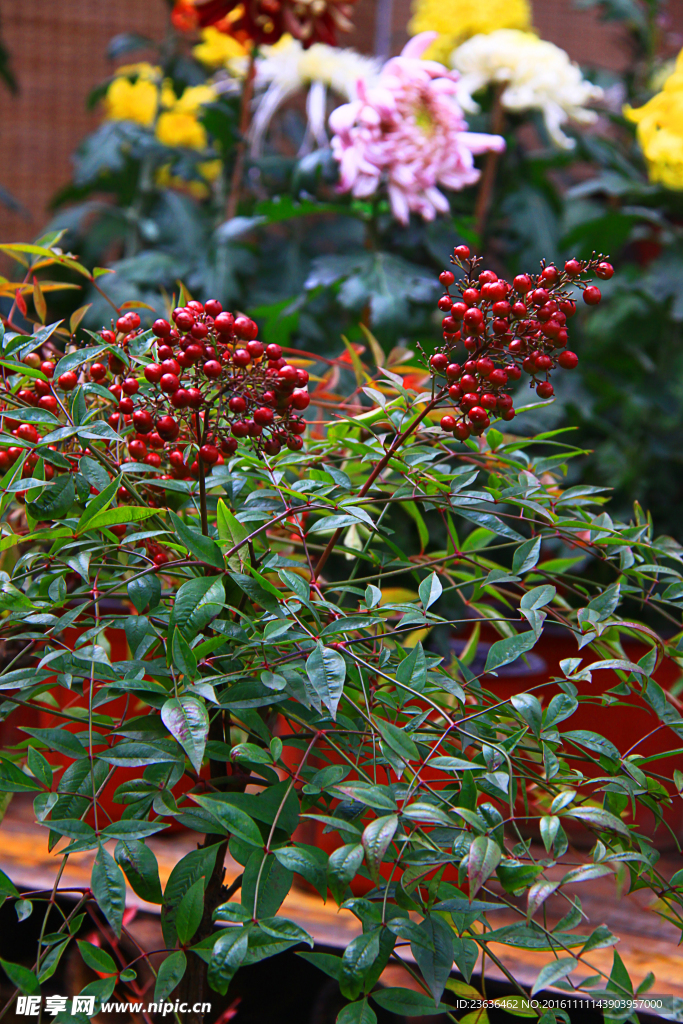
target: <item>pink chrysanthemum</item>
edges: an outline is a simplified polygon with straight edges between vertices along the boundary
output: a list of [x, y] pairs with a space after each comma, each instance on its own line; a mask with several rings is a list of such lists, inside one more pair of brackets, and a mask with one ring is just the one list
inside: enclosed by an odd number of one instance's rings
[[449, 210], [448, 201], [437, 186], [459, 190], [475, 182], [481, 173], [474, 165], [474, 155], [491, 150], [500, 151], [506, 146], [503, 137], [469, 132], [458, 99], [458, 75], [437, 62], [419, 59], [437, 33], [425, 32], [411, 39], [399, 57], [388, 60], [377, 79], [370, 83], [361, 80], [357, 84], [357, 99], [334, 110], [329, 120], [334, 136], [332, 140], [333, 153], [340, 166], [339, 190], [363, 199], [375, 194], [382, 181], [386, 181], [393, 214], [402, 223], [408, 223], [411, 210], [428, 220]]

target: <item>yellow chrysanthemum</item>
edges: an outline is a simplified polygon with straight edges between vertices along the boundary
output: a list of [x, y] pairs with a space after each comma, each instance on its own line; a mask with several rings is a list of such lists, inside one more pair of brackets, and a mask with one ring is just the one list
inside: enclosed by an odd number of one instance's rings
[[214, 69], [226, 67], [232, 59], [245, 57], [249, 51], [236, 39], [212, 26], [202, 30], [202, 42], [194, 47], [192, 52], [196, 59], [209, 68]]
[[423, 57], [444, 63], [452, 50], [463, 41], [477, 34], [487, 34], [502, 28], [518, 29], [526, 32], [532, 27], [529, 0], [478, 0], [477, 4], [465, 0], [414, 0], [413, 13], [408, 29], [411, 35], [416, 35], [424, 31], [438, 31], [439, 37], [425, 53]]
[[145, 126], [150, 126], [155, 120], [159, 98], [158, 84], [162, 70], [146, 63], [120, 67], [115, 78], [110, 84], [104, 97], [105, 117], [110, 120], [130, 120]]
[[198, 115], [202, 107], [216, 99], [216, 91], [212, 86], [199, 85], [186, 88], [180, 98], [175, 99], [171, 108], [161, 113], [157, 121], [156, 134], [159, 141], [170, 147], [182, 147], [199, 150], [207, 147], [207, 132], [198, 119]]
[[181, 147], [200, 150], [205, 148], [207, 144], [207, 137], [206, 130], [194, 114], [180, 111], [165, 111], [159, 117], [156, 128], [157, 139], [164, 145], [171, 147]]
[[650, 180], [661, 184], [671, 189], [683, 190], [683, 50], [677, 59], [674, 71], [665, 82], [662, 91], [653, 96], [645, 105], [637, 109], [624, 107], [624, 115], [637, 125], [637, 138], [648, 164]]

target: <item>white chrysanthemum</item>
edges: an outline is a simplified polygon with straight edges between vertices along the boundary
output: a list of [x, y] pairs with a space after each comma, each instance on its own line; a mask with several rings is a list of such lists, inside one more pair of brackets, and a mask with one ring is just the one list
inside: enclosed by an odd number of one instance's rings
[[468, 110], [479, 109], [471, 98], [477, 91], [489, 84], [507, 84], [501, 96], [502, 105], [515, 113], [535, 109], [542, 112], [549, 135], [559, 147], [569, 149], [575, 144], [561, 129], [570, 118], [584, 124], [596, 121], [596, 112], [586, 109], [586, 105], [602, 98], [603, 90], [583, 78], [580, 68], [572, 62], [565, 51], [553, 44], [539, 39], [535, 34], [512, 29], [501, 29], [488, 34], [475, 35], [453, 51], [450, 62], [452, 67], [461, 73], [461, 101]]
[[261, 47], [261, 55], [256, 63], [256, 90], [263, 93], [258, 100], [251, 128], [251, 138], [255, 152], [259, 151], [266, 132], [275, 113], [285, 100], [298, 91], [308, 89], [306, 106], [308, 122], [307, 131], [302, 150], [309, 149], [312, 140], [321, 147], [328, 143], [325, 127], [328, 90], [347, 101], [355, 96], [355, 88], [358, 80], [372, 81], [378, 75], [380, 64], [375, 60], [361, 55], [349, 48], [338, 48], [317, 42], [305, 50], [300, 41], [285, 35], [276, 45]]

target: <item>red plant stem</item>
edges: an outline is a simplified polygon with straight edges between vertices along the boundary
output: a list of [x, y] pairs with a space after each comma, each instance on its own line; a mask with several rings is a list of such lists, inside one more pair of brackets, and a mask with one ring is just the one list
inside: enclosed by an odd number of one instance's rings
[[[500, 156], [499, 152], [491, 150], [486, 156], [475, 205], [475, 227], [481, 243], [482, 242], [486, 226], [486, 221], [490, 206], [492, 201], [498, 163]], [[508, 83], [502, 83], [496, 86], [491, 117], [491, 130], [493, 134], [501, 134], [504, 127], [504, 109], [502, 103], [502, 94]]]
[[[443, 397], [443, 393], [440, 393], [430, 401], [419, 415], [403, 433], [397, 435], [386, 453], [373, 470], [360, 491], [357, 497], [361, 498], [365, 496], [374, 482], [384, 469], [398, 449]], [[316, 565], [312, 583], [317, 580], [325, 564], [333, 550], [342, 532], [341, 526], [334, 532]]]
[[239, 131], [240, 137], [235, 150], [235, 158], [226, 210], [226, 219], [231, 220], [236, 214], [238, 206], [247, 148], [247, 135], [251, 120], [251, 104], [254, 88], [256, 47], [252, 47], [250, 54], [248, 67], [241, 98]]
[[[202, 531], [203, 535], [208, 536], [208, 522], [206, 496], [205, 478], [203, 461], [198, 450], [197, 460], [199, 481], [200, 508]], [[200, 448], [203, 442], [201, 421], [199, 411], [195, 411], [195, 425], [198, 448]], [[207, 425], [205, 420], [204, 427], [205, 431]]]

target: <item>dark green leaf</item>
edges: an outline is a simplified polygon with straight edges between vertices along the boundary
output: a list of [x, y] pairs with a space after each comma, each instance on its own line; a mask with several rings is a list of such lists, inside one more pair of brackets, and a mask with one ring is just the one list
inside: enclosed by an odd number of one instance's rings
[[100, 909], [117, 936], [120, 937], [125, 903], [125, 882], [123, 873], [105, 847], [100, 844], [93, 867], [91, 877], [91, 889]]
[[163, 900], [156, 857], [150, 848], [144, 843], [137, 840], [123, 840], [118, 843], [114, 855], [117, 862], [125, 873], [129, 883], [137, 895], [142, 899], [155, 904], [161, 904]]
[[187, 968], [187, 959], [185, 954], [181, 949], [170, 954], [162, 963], [159, 969], [154, 990], [154, 1001], [158, 1003], [166, 1001], [169, 995], [173, 992], [184, 976]]
[[86, 941], [78, 940], [77, 944], [85, 964], [95, 971], [108, 974], [116, 974], [118, 971], [116, 964], [110, 955], [100, 948]]
[[331, 648], [326, 648], [319, 641], [315, 648], [308, 658], [306, 664], [306, 670], [313, 692], [316, 696], [318, 711], [324, 707], [329, 711], [332, 718], [336, 718], [337, 709], [343, 690], [343, 686], [346, 674], [346, 665], [342, 656], [336, 651]]
[[174, 531], [182, 544], [199, 560], [217, 568], [225, 570], [225, 562], [219, 546], [210, 538], [203, 535], [199, 529], [188, 526], [171, 510], [170, 516]]
[[161, 711], [162, 720], [173, 737], [178, 741], [185, 751], [192, 765], [198, 774], [201, 769], [209, 727], [209, 717], [204, 703], [193, 696], [183, 695], [178, 698], [171, 698], [165, 703]]

